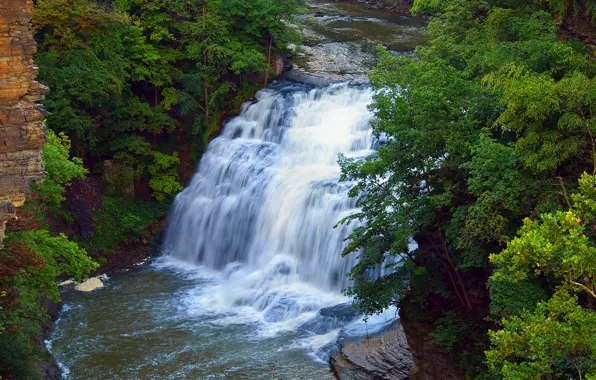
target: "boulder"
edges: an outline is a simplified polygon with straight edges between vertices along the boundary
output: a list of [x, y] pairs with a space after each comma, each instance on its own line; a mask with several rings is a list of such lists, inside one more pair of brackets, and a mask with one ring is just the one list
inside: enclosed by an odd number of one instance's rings
[[69, 279], [69, 280], [64, 281], [60, 283], [58, 283], [59, 288], [60, 287], [64, 286], [73, 285], [75, 284], [75, 281], [73, 279]]
[[75, 285], [75, 290], [85, 292], [89, 292], [95, 290], [104, 286], [102, 282], [99, 278], [94, 277], [87, 280], [76, 286]]
[[340, 328], [355, 320], [362, 315], [360, 313], [351, 303], [345, 303], [321, 309], [317, 315], [300, 326], [300, 329], [317, 334], [325, 334], [335, 329]]
[[330, 358], [330, 365], [333, 372], [338, 379], [345, 380], [395, 379], [396, 380], [409, 379], [410, 371], [413, 365], [413, 358], [401, 323], [397, 322], [387, 329], [377, 334], [365, 338], [345, 341], [341, 343], [338, 351], [333, 353]]

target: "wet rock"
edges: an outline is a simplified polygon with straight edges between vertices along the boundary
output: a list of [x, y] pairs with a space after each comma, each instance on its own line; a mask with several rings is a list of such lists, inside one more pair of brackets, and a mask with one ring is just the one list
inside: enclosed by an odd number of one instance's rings
[[94, 277], [87, 280], [76, 286], [75, 285], [75, 290], [85, 292], [89, 292], [95, 290], [104, 286], [102, 281], [98, 278]]
[[321, 309], [317, 315], [299, 327], [300, 329], [317, 334], [324, 334], [328, 332], [344, 326], [350, 322], [358, 318], [360, 315], [359, 311], [349, 303], [346, 303]]
[[289, 263], [283, 262], [281, 262], [276, 264], [273, 270], [272, 274], [275, 275], [290, 275], [292, 272], [292, 267]]
[[331, 307], [320, 309], [320, 315], [326, 317], [331, 317], [342, 320], [348, 320], [350, 321], [358, 317], [360, 313], [357, 308], [356, 308], [350, 303], [345, 303], [337, 305]]
[[410, 371], [413, 365], [413, 358], [403, 329], [400, 323], [396, 323], [384, 331], [367, 338], [345, 341], [341, 343], [338, 351], [332, 354], [329, 361], [332, 370], [336, 377], [341, 380], [395, 379], [396, 380], [409, 379]]
[[321, 87], [329, 85], [332, 81], [327, 78], [323, 77], [300, 72], [292, 70], [284, 74], [285, 79], [295, 82], [301, 83], [317, 87]]
[[290, 299], [281, 299], [266, 312], [263, 319], [267, 322], [272, 323], [283, 321], [296, 317], [302, 313], [314, 310], [314, 305], [302, 305], [294, 300]]

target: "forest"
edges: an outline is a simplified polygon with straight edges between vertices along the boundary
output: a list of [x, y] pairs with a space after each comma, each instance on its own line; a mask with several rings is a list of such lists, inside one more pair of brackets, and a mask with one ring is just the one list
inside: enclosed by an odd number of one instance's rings
[[271, 70], [273, 55], [285, 52], [288, 44], [299, 42], [298, 32], [288, 24], [304, 8], [301, 0], [279, 1], [271, 0], [165, 0], [155, 1], [133, 0], [98, 1], [92, 0], [37, 0], [32, 19], [38, 50], [33, 59], [39, 68], [38, 80], [52, 89], [43, 103], [51, 115], [46, 120], [48, 140], [43, 150], [47, 179], [34, 187], [34, 193], [20, 212], [18, 221], [10, 224], [0, 257], [0, 378], [26, 379], [40, 376], [38, 365], [48, 359], [37, 342], [48, 319], [44, 300], [60, 301], [56, 278], [81, 280], [123, 251], [153, 250], [173, 196], [182, 189], [181, 176], [192, 174], [196, 161], [225, 118], [238, 112], [239, 106], [276, 75]]
[[[468, 379], [596, 379], [596, 60], [596, 3], [592, 0], [414, 0], [411, 12], [428, 17], [427, 42], [410, 55], [396, 55], [379, 45], [378, 65], [369, 78], [376, 89], [372, 104], [374, 136], [382, 142], [376, 154], [360, 159], [339, 155], [342, 180], [352, 184], [350, 192], [360, 210], [337, 224], [358, 223], [342, 255], [359, 253], [358, 264], [348, 273], [354, 285], [344, 290], [365, 315], [375, 315], [396, 304], [402, 315], [413, 315], [431, 327], [432, 343], [448, 354], [454, 367]], [[288, 44], [300, 44], [300, 34], [291, 21], [305, 10], [303, 0], [37, 0], [32, 20], [38, 51], [33, 59], [39, 68], [38, 80], [52, 89], [42, 104], [50, 113], [46, 121], [48, 139], [43, 151], [46, 176], [19, 212], [19, 220], [9, 223], [0, 261], [0, 379], [40, 378], [40, 364], [49, 359], [39, 342], [49, 321], [45, 303], [61, 301], [57, 280], [86, 278], [124, 252], [158, 250], [161, 230], [174, 196], [183, 189], [209, 142], [218, 135], [225, 119], [238, 113], [241, 105], [274, 79], [273, 57], [288, 54]], [[369, 276], [380, 265], [387, 267], [383, 276]]]
[[[596, 7], [591, 1], [449, 1], [415, 0], [413, 10], [431, 15], [428, 46], [419, 47], [414, 58], [395, 57], [379, 48], [381, 62], [370, 77], [379, 90], [371, 107], [375, 113], [374, 132], [385, 141], [378, 154], [364, 161], [340, 157], [344, 180], [358, 181], [351, 191], [362, 210], [342, 222], [365, 221], [351, 236], [345, 254], [363, 249], [367, 250], [350, 274], [357, 282], [349, 291], [361, 308], [371, 315], [394, 303], [434, 325], [433, 342], [451, 352], [454, 360], [470, 379], [583, 379], [596, 377], [596, 144], [596, 94], [594, 44], [570, 34], [569, 30], [587, 28], [592, 39], [596, 30]], [[391, 274], [371, 280], [367, 270], [385, 262], [397, 262]], [[415, 251], [407, 251], [412, 235], [419, 246]]]

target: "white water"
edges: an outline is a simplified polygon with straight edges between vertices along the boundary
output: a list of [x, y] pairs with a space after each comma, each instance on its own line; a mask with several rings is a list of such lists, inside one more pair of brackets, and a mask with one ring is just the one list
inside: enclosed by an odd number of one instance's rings
[[[351, 301], [340, 292], [350, 284], [347, 275], [358, 255], [341, 256], [347, 237], [356, 225], [334, 227], [340, 219], [355, 212], [355, 201], [347, 196], [348, 184], [339, 182], [340, 170], [337, 160], [339, 152], [351, 156], [364, 156], [372, 153], [373, 138], [370, 123], [372, 115], [368, 108], [374, 92], [368, 87], [352, 87], [342, 84], [322, 89], [308, 89], [302, 86], [283, 83], [259, 92], [255, 103], [245, 105], [240, 115], [227, 124], [221, 136], [211, 142], [190, 185], [176, 198], [167, 232], [165, 247], [171, 258], [168, 264], [191, 271], [200, 268], [210, 270], [211, 284], [189, 293], [186, 298], [185, 309], [191, 313], [229, 313], [228, 317], [217, 320], [223, 324], [256, 323], [262, 325], [259, 334], [264, 337], [304, 328], [315, 334], [305, 342], [297, 342], [313, 348], [320, 348], [336, 338], [341, 328], [353, 323], [343, 331], [364, 332], [366, 327], [353, 317], [340, 321], [321, 317], [316, 313], [321, 309]], [[388, 320], [383, 316], [380, 325], [384, 325]]]

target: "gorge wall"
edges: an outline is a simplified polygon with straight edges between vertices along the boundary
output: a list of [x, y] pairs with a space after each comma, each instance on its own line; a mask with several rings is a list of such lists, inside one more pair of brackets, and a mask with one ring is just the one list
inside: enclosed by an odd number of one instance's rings
[[32, 56], [36, 50], [36, 44], [33, 38], [30, 21], [33, 8], [33, 0], [0, 0], [0, 247], [4, 236], [6, 223], [16, 217], [16, 208], [23, 204], [32, 182], [43, 180], [44, 171], [40, 149], [46, 140], [43, 121], [47, 113], [39, 103], [48, 89], [34, 80], [38, 70], [33, 64]]

